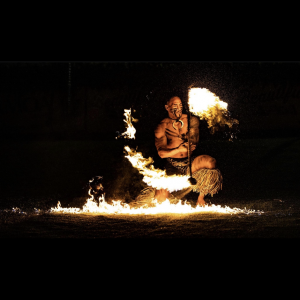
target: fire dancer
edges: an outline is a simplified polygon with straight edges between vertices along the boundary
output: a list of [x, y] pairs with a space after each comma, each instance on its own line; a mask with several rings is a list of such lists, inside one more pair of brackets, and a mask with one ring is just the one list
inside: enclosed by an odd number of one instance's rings
[[[189, 129], [190, 133], [190, 146], [191, 153], [194, 151], [199, 141], [199, 119], [193, 115], [190, 119], [190, 126], [188, 126], [188, 118], [186, 114], [182, 114], [183, 105], [180, 98], [176, 96], [169, 98], [165, 106], [168, 113], [168, 117], [162, 120], [155, 129], [155, 145], [159, 155], [165, 162], [166, 175], [189, 175], [188, 148], [188, 143], [187, 138]], [[214, 195], [222, 186], [222, 176], [220, 172], [216, 167], [216, 159], [208, 155], [201, 155], [196, 157], [191, 155], [191, 160], [192, 176], [197, 180], [196, 184], [186, 191], [190, 192], [192, 190], [199, 193], [197, 205], [204, 206], [206, 203], [204, 199], [205, 195], [209, 194]], [[167, 189], [155, 190], [155, 198], [160, 202], [170, 198], [171, 196]]]

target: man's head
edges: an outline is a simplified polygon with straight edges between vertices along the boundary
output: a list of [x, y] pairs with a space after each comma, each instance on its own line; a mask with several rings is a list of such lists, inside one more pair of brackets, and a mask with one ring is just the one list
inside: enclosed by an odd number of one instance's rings
[[181, 118], [182, 114], [182, 110], [183, 108], [182, 103], [180, 98], [176, 96], [172, 97], [168, 100], [166, 105], [165, 106], [165, 107], [168, 112], [169, 116], [171, 119], [175, 119], [179, 120]]

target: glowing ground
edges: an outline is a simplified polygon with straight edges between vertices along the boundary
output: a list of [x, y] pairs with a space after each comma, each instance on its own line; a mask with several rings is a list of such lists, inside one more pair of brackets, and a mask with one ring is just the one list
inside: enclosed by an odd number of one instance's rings
[[241, 212], [236, 214], [207, 212], [180, 214], [174, 213], [141, 215], [94, 213], [53, 213], [37, 209], [24, 210], [19, 209], [5, 210], [0, 210], [0, 237], [19, 238], [291, 238], [300, 237], [300, 209], [296, 201], [292, 201], [276, 199], [268, 200], [256, 199], [258, 200], [248, 202], [248, 207], [258, 210], [264, 209], [264, 213], [246, 213]]

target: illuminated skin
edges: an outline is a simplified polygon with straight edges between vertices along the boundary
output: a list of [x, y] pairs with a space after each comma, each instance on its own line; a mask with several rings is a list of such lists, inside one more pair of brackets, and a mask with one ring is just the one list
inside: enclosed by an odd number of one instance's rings
[[[186, 158], [188, 155], [188, 143], [183, 141], [182, 136], [187, 134], [187, 115], [182, 113], [182, 103], [179, 97], [172, 97], [165, 107], [168, 113], [168, 117], [161, 121], [155, 130], [155, 144], [158, 154], [161, 158]], [[216, 161], [213, 157], [206, 155], [200, 155], [195, 158], [192, 164], [192, 173], [204, 168], [212, 169], [216, 167]], [[190, 121], [191, 125], [190, 131], [191, 153], [194, 151], [199, 141], [199, 118], [192, 116]], [[166, 200], [170, 195], [167, 189], [162, 189], [160, 190], [156, 190], [155, 197], [159, 202]], [[197, 201], [197, 205], [203, 206], [207, 203], [204, 200], [204, 194], [200, 193]], [[181, 122], [179, 120], [183, 121], [183, 127]]]

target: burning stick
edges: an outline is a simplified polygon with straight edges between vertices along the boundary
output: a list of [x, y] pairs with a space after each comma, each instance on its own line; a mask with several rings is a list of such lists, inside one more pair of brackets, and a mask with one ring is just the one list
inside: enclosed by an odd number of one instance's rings
[[204, 88], [191, 88], [191, 86], [188, 90], [188, 102], [186, 106], [187, 113], [188, 117], [188, 156], [189, 168], [190, 176], [189, 181], [193, 186], [197, 183], [196, 179], [192, 177], [191, 157], [190, 132], [190, 126], [191, 112], [195, 115], [200, 117], [200, 119], [206, 119], [208, 123], [208, 127], [212, 129], [212, 134], [216, 130], [215, 125], [223, 125], [227, 124], [231, 128], [234, 124], [238, 124], [238, 121], [229, 117], [227, 109], [227, 104], [219, 99], [215, 94]]
[[191, 151], [190, 147], [191, 149], [190, 140], [190, 122], [191, 114], [189, 110], [187, 111], [188, 117], [188, 125], [187, 123], [188, 127], [188, 154], [189, 170], [190, 176], [188, 180], [191, 185], [196, 185], [197, 181], [196, 179], [192, 177], [192, 173], [191, 160]]

